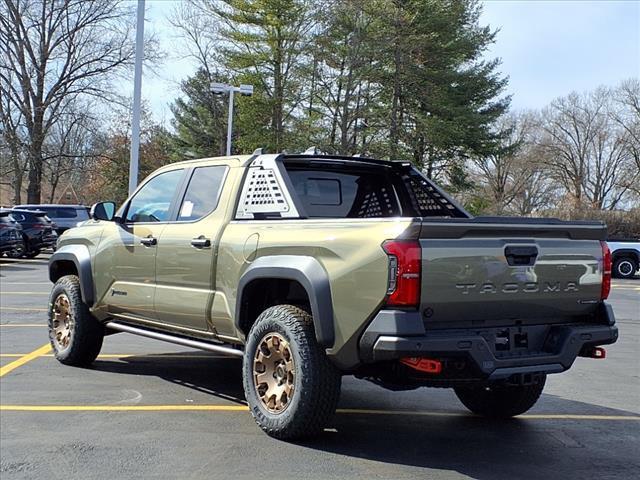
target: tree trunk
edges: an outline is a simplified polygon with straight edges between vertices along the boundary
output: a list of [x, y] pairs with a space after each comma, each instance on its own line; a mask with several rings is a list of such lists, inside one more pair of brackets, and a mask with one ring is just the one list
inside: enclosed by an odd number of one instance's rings
[[27, 191], [27, 202], [30, 204], [39, 204], [41, 200], [42, 164], [42, 140], [40, 135], [35, 135], [31, 137], [33, 140], [28, 150], [29, 160], [29, 183]]
[[394, 25], [394, 57], [393, 61], [394, 65], [392, 103], [390, 123], [390, 155], [393, 160], [398, 157], [398, 151], [400, 106], [401, 84], [401, 68], [402, 58], [400, 40], [400, 24], [401, 22], [400, 17], [401, 13], [397, 10]]

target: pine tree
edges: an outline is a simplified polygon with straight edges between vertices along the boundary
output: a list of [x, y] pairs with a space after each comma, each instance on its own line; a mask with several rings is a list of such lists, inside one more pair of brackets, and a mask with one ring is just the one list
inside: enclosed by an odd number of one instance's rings
[[471, 154], [487, 154], [499, 147], [500, 134], [491, 128], [494, 123], [508, 108], [510, 98], [500, 96], [507, 82], [498, 72], [499, 60], [483, 60], [482, 55], [495, 39], [496, 32], [479, 25], [481, 6], [476, 0], [396, 0], [391, 2], [386, 13], [389, 20], [386, 55], [388, 67], [379, 78], [387, 93], [390, 113], [389, 150], [390, 156], [410, 159], [430, 176], [436, 175], [438, 168], [459, 177], [464, 158]]
[[310, 0], [225, 0], [209, 3], [209, 9], [223, 22], [218, 32], [222, 46], [221, 63], [238, 83], [249, 83], [255, 86], [255, 97], [246, 101], [238, 110], [237, 128], [242, 133], [238, 146], [242, 151], [254, 147], [266, 147], [271, 151], [279, 151], [287, 147], [290, 132], [288, 128], [299, 111], [302, 99], [301, 69], [306, 59], [307, 43], [313, 24]]
[[[183, 96], [176, 99], [171, 108], [174, 118], [172, 123], [176, 133], [173, 139], [173, 147], [177, 157], [191, 156], [197, 158], [224, 155], [226, 147], [226, 122], [227, 98], [213, 94], [210, 88], [211, 78], [204, 69], [199, 69], [195, 75], [182, 82], [181, 89]], [[221, 81], [220, 77], [216, 77], [217, 81]]]

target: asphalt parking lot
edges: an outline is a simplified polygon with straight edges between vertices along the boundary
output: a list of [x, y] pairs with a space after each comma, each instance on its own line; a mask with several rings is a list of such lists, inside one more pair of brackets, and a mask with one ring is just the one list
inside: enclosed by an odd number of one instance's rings
[[46, 272], [46, 255], [33, 260], [10, 261], [2, 258], [0, 269], [0, 478], [8, 479], [235, 478], [372, 479], [439, 478], [637, 478], [640, 467], [640, 280], [615, 280], [611, 296], [620, 331], [620, 341], [607, 349], [606, 360], [578, 359], [570, 372], [550, 377], [541, 400], [527, 415], [504, 422], [494, 422], [469, 415], [450, 390], [428, 389], [394, 393], [351, 377], [344, 377], [340, 408], [330, 429], [313, 441], [286, 443], [269, 438], [258, 429], [244, 405], [239, 361], [124, 334], [107, 336], [101, 355], [90, 370], [59, 365], [49, 352], [45, 312], [50, 286]]

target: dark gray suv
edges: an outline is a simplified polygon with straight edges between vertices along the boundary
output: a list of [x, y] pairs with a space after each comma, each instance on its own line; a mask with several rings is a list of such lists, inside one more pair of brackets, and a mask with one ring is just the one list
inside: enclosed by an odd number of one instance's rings
[[76, 227], [79, 223], [89, 219], [89, 208], [83, 205], [44, 204], [15, 205], [14, 209], [43, 211], [56, 224], [55, 229], [58, 235], [71, 228]]

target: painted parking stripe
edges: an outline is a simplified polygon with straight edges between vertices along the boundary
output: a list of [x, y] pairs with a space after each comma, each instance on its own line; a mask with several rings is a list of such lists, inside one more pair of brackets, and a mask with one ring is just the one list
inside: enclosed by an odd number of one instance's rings
[[45, 327], [48, 325], [43, 323], [35, 324], [37, 323], [31, 324], [20, 324], [2, 323], [4, 324], [0, 324], [0, 327]]
[[7, 374], [25, 364], [37, 358], [50, 352], [52, 346], [48, 343], [29, 353], [6, 365], [0, 368], [0, 378]]
[[[152, 357], [154, 358], [159, 357], [164, 358], [187, 359], [201, 358], [204, 359], [229, 359], [234, 357], [219, 355], [195, 354], [182, 354], [179, 352], [173, 354], [169, 353], [161, 354], [134, 353], [126, 354], [102, 354], [98, 355], [98, 359], [139, 357]], [[0, 354], [0, 358], [15, 358], [24, 356], [26, 354]], [[45, 354], [37, 358], [54, 358], [55, 354]]]
[[43, 308], [27, 307], [6, 307], [2, 306], [4, 307], [0, 307], [0, 311], [26, 311], [45, 312], [49, 310]]
[[[88, 411], [103, 412], [117, 411], [132, 412], [148, 411], [152, 412], [167, 411], [211, 411], [226, 412], [249, 411], [248, 407], [244, 405], [206, 405], [78, 405], [0, 405], [0, 411], [52, 412]], [[587, 421], [640, 421], [640, 416], [622, 415], [589, 415], [567, 414], [531, 414], [518, 416], [517, 418], [527, 420], [564, 420]], [[336, 413], [343, 414], [372, 415], [395, 415], [441, 417], [473, 417], [467, 413], [391, 410], [369, 409], [338, 409]]]
[[0, 295], [49, 295], [50, 292], [0, 292]]

